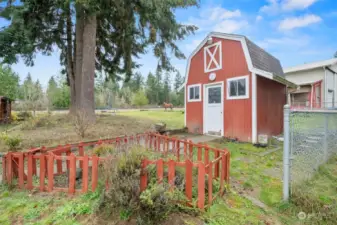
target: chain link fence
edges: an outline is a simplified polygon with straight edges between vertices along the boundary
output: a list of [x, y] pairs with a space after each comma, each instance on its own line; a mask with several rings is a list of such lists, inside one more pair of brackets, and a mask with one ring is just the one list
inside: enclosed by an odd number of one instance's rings
[[327, 160], [337, 153], [337, 110], [317, 110], [291, 109], [287, 106], [285, 106], [284, 113], [284, 177], [284, 200], [288, 200], [291, 188], [311, 178], [317, 170], [319, 166], [327, 162]]

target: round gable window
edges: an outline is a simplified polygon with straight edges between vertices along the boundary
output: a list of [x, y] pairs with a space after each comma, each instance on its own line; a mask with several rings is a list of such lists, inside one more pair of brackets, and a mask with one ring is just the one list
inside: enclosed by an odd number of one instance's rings
[[210, 81], [214, 81], [216, 78], [216, 74], [214, 73], [210, 73], [209, 75], [209, 79]]

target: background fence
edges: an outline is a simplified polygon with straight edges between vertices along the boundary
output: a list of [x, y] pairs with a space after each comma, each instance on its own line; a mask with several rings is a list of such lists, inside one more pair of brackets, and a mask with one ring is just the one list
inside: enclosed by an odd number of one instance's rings
[[337, 154], [337, 110], [316, 110], [294, 109], [290, 109], [289, 106], [285, 106], [284, 111], [284, 200], [288, 200], [292, 187], [311, 178], [320, 165], [324, 164], [332, 155]]

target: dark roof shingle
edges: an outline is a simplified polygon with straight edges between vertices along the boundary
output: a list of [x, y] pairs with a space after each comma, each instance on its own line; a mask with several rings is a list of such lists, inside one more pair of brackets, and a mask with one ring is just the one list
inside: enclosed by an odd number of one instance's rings
[[253, 67], [254, 67], [258, 69], [273, 73], [274, 75], [278, 75], [284, 77], [283, 69], [279, 60], [251, 41], [246, 37], [244, 35], [244, 37], [246, 41], [248, 50], [252, 61]]

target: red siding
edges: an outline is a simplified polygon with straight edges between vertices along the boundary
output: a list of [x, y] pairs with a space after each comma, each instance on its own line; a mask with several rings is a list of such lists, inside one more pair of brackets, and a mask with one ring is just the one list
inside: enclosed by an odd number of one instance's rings
[[280, 135], [283, 131], [283, 107], [286, 103], [286, 87], [281, 84], [263, 77], [257, 76], [257, 134]]
[[[239, 41], [228, 40], [213, 38], [213, 43], [220, 41], [222, 42], [222, 69], [214, 71], [217, 75], [215, 82], [224, 81], [224, 109], [223, 113], [224, 117], [224, 136], [226, 137], [237, 138], [242, 141], [251, 141], [251, 123], [252, 125], [251, 116], [251, 78], [241, 44]], [[213, 83], [208, 79], [209, 73], [204, 73], [204, 48], [202, 48], [194, 55], [191, 60], [187, 85], [198, 84], [202, 83], [201, 92], [201, 102], [189, 102], [186, 100], [186, 121], [189, 132], [198, 133], [203, 133], [203, 84]], [[231, 100], [226, 100], [227, 84], [226, 79], [239, 76], [244, 76], [249, 75], [249, 99]], [[188, 91], [186, 88], [186, 98], [187, 98]]]

